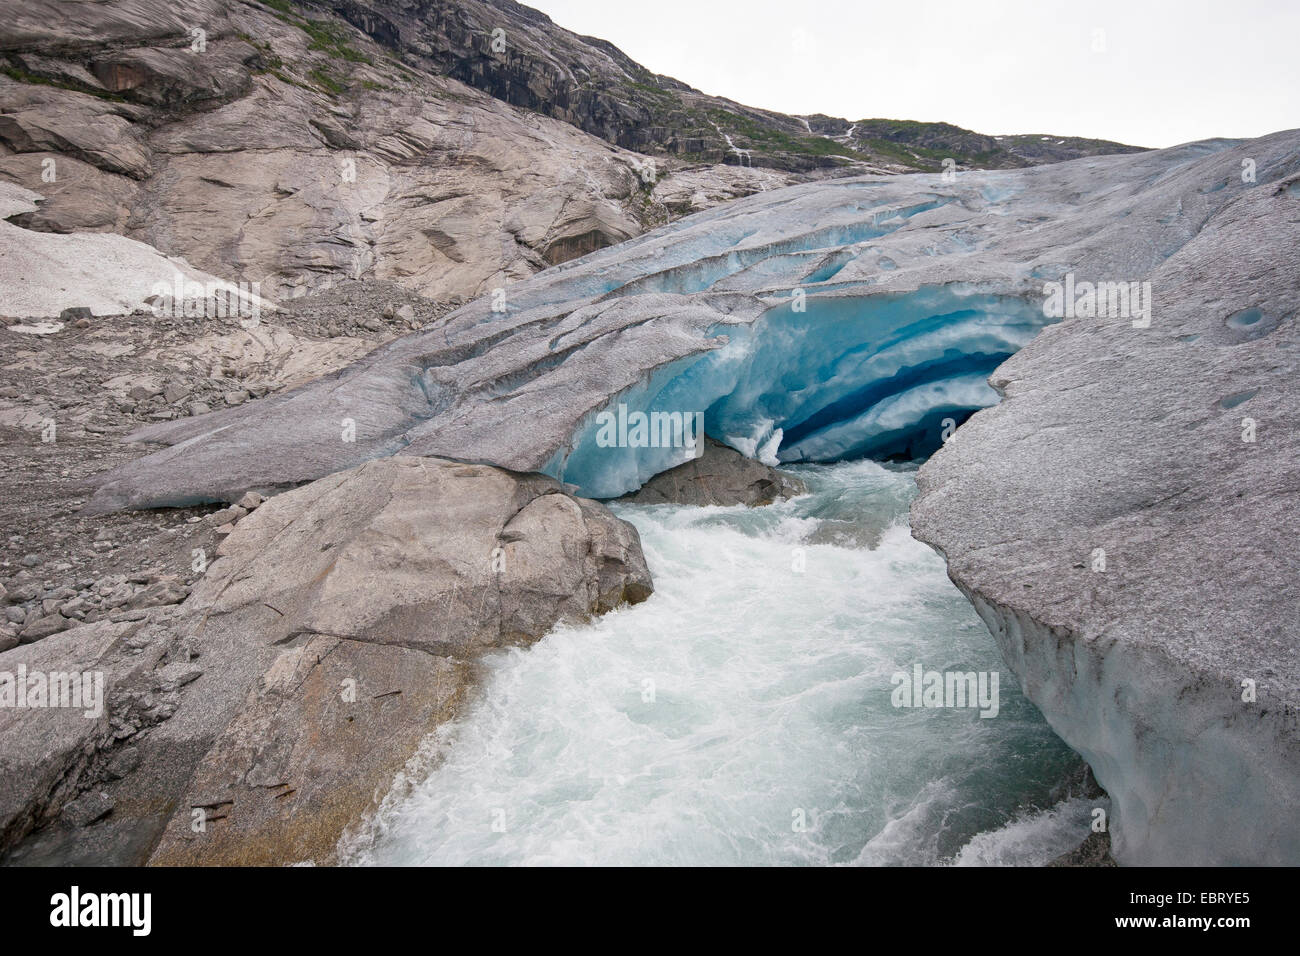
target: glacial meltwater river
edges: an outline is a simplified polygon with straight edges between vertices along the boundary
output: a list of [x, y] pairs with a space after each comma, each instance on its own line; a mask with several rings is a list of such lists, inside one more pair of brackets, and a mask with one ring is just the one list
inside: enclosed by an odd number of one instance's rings
[[[506, 651], [490, 658], [485, 679], [464, 717], [429, 740], [408, 779], [394, 789], [367, 831], [347, 845], [346, 859], [361, 864], [1039, 864], [1078, 845], [1087, 834], [1092, 805], [1072, 788], [1083, 766], [1021, 694], [984, 625], [946, 576], [942, 559], [908, 534], [907, 507], [916, 490], [912, 469], [862, 462], [794, 468], [813, 492], [792, 501], [758, 509], [615, 505], [615, 511], [638, 527], [656, 591], [643, 605], [621, 608], [589, 626], [558, 629], [530, 648]], [[979, 709], [894, 707], [892, 674], [924, 670], [1000, 673], [997, 716], [982, 719]]]

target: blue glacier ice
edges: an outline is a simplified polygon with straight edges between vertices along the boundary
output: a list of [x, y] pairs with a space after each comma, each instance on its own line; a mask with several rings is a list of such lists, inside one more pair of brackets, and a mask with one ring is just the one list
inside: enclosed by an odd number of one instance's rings
[[[1025, 344], [1045, 321], [1041, 309], [1021, 299], [976, 293], [948, 286], [864, 299], [847, 294], [808, 299], [800, 312], [788, 299], [773, 305], [750, 326], [709, 328], [706, 335], [729, 334], [725, 346], [654, 371], [643, 384], [617, 396], [617, 401], [644, 412], [703, 411], [706, 433], [753, 457], [775, 464], [782, 462], [829, 462], [855, 458], [923, 457], [940, 444], [945, 419], [955, 426], [975, 410], [998, 401], [986, 378], [995, 367]], [[685, 461], [690, 452], [680, 448], [609, 448], [599, 446], [594, 418], [575, 433], [572, 451], [564, 450], [542, 469], [596, 497], [613, 497], [634, 490], [658, 472]]]

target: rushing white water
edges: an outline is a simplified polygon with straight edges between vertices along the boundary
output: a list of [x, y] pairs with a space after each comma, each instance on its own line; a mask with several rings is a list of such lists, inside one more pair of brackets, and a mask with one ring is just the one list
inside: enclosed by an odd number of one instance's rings
[[[978, 617], [947, 579], [941, 559], [909, 536], [905, 512], [916, 487], [910, 471], [863, 462], [794, 468], [810, 485], [813, 494], [763, 509], [615, 506], [640, 532], [657, 590], [647, 603], [611, 613], [589, 627], [560, 629], [530, 648], [496, 654], [467, 716], [429, 741], [419, 767], [391, 794], [367, 831], [344, 851], [351, 862], [386, 864], [791, 864], [1040, 863], [1086, 837], [1091, 801], [1071, 797], [1061, 786], [1080, 764], [1021, 694]], [[933, 670], [1000, 671], [1000, 712], [987, 720], [975, 709], [904, 709], [891, 705], [892, 675], [919, 663]]]
[[728, 151], [735, 154], [738, 159], [738, 165], [752, 167], [753, 164], [750, 150], [736, 147], [731, 137], [724, 131], [720, 128], [716, 122], [710, 121], [714, 128], [723, 138], [726, 144]]

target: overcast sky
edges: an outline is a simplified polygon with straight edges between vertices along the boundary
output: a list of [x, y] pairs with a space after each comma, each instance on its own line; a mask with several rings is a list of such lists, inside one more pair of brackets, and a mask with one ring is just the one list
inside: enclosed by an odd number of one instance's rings
[[1249, 137], [1300, 126], [1300, 0], [1099, 0], [1090, 3], [1059, 0], [551, 0], [523, 0], [571, 31], [610, 40], [647, 68], [745, 104], [795, 114], [820, 112], [851, 119], [881, 117], [950, 122], [985, 133], [1044, 133], [1081, 135], [1158, 148], [1212, 136]]

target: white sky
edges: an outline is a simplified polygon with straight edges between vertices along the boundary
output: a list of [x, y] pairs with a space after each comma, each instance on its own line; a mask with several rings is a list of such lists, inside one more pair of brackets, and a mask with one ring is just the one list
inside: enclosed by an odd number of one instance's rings
[[[572, 32], [608, 39], [648, 69], [745, 104], [793, 114], [821, 112], [850, 119], [880, 117], [949, 122], [987, 134], [1044, 133], [1090, 136], [1156, 148], [1213, 136], [1250, 137], [1300, 126], [1300, 0], [900, 0], [523, 0]], [[1094, 31], [1101, 31], [1102, 49], [1094, 50]]]

